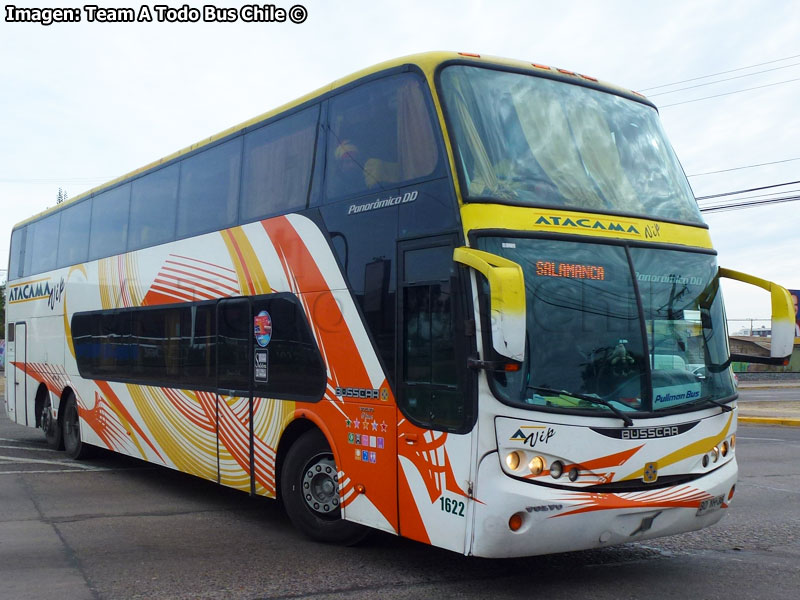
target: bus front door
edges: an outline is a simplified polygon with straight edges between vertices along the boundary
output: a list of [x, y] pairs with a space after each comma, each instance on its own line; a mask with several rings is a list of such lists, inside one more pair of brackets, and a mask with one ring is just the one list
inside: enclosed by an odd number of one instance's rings
[[401, 535], [461, 552], [467, 547], [471, 508], [470, 485], [475, 446], [475, 407], [473, 385], [465, 368], [469, 342], [465, 316], [468, 293], [458, 265], [453, 260], [454, 234], [400, 242], [398, 277], [398, 386], [399, 423], [409, 422], [398, 430], [400, 521]]

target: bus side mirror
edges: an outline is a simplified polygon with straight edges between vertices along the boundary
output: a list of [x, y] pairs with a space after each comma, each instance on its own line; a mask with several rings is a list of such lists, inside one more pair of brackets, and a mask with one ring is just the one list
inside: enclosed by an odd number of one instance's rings
[[743, 362], [758, 362], [772, 364], [786, 364], [793, 351], [795, 327], [795, 318], [794, 307], [789, 292], [783, 287], [775, 283], [760, 278], [736, 271], [719, 267], [719, 276], [760, 287], [770, 292], [771, 296], [771, 349], [769, 358], [763, 357], [743, 355], [731, 355], [731, 360]]
[[515, 262], [490, 253], [466, 247], [454, 248], [453, 261], [469, 266], [484, 275], [488, 281], [490, 289], [490, 309], [492, 342], [494, 350], [500, 355], [520, 362], [524, 360], [526, 328], [525, 284], [522, 268]]

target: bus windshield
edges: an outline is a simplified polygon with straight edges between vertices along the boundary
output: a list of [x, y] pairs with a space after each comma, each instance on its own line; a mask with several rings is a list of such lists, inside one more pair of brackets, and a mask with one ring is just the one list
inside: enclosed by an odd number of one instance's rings
[[525, 360], [520, 371], [495, 373], [494, 392], [505, 402], [530, 408], [546, 407], [609, 412], [608, 403], [620, 411], [660, 413], [666, 410], [706, 408], [709, 402], [731, 401], [735, 391], [727, 363], [727, 340], [715, 256], [705, 253], [533, 238], [479, 237], [479, 249], [508, 258], [523, 267], [526, 290], [526, 318], [527, 330]]
[[445, 68], [441, 76], [441, 89], [447, 110], [466, 201], [498, 202], [530, 206], [552, 206], [631, 214], [697, 224], [702, 220], [687, 180], [661, 127], [656, 110], [645, 104], [592, 88], [525, 74], [458, 65]]

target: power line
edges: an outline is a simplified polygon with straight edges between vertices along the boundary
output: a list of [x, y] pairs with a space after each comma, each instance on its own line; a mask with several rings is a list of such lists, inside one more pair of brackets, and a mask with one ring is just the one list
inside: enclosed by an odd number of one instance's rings
[[715, 206], [721, 206], [731, 202], [736, 202], [744, 200], [763, 198], [768, 198], [772, 196], [777, 196], [783, 194], [791, 194], [800, 193], [800, 189], [793, 189], [791, 190], [783, 190], [779, 192], [774, 192], [766, 194], [759, 194], [741, 197], [734, 200], [720, 200], [720, 199], [709, 201], [703, 201], [702, 207], [707, 208]]
[[800, 58], [800, 54], [755, 64], [748, 66], [710, 74], [683, 80], [642, 89], [638, 90], [643, 92], [645, 91], [662, 88], [698, 80], [748, 69], [775, 63], [796, 58]]
[[800, 157], [796, 158], [793, 158], [756, 164], [748, 165], [732, 168], [711, 171], [689, 175], [686, 177], [695, 177], [713, 174], [728, 172], [746, 169], [763, 166], [771, 165], [800, 160]]
[[792, 79], [753, 87], [704, 97], [694, 99], [675, 103], [666, 105], [660, 105], [659, 108], [661, 109], [674, 106], [691, 103], [703, 100], [741, 93], [747, 91], [765, 88], [791, 82], [800, 81], [800, 78], [794, 78]]
[[794, 63], [789, 65], [758, 71], [751, 73], [737, 76], [704, 83], [694, 85], [654, 94], [648, 94], [649, 98], [662, 95], [670, 94], [678, 92], [716, 84], [761, 74], [764, 73], [800, 65], [800, 63]]
[[727, 192], [699, 197], [695, 197], [697, 201], [708, 199], [741, 194], [742, 193], [757, 191], [790, 185], [800, 184], [800, 181], [789, 182], [758, 187]]
[[759, 200], [755, 200], [747, 202], [741, 202], [724, 205], [700, 208], [701, 212], [709, 213], [714, 212], [721, 212], [737, 210], [772, 204], [791, 202], [800, 200], [800, 195], [775, 198]]

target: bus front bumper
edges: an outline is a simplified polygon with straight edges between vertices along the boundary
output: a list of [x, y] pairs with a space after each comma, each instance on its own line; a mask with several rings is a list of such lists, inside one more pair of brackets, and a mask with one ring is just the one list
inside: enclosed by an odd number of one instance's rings
[[[474, 506], [474, 535], [470, 554], [483, 557], [518, 557], [595, 548], [637, 541], [700, 529], [716, 523], [724, 516], [731, 501], [731, 491], [737, 479], [738, 467], [734, 459], [712, 472], [687, 484], [623, 493], [603, 493], [558, 489], [533, 484], [509, 477], [500, 468], [496, 454], [490, 454], [482, 460], [479, 469]], [[510, 520], [516, 514], [522, 523], [514, 532], [510, 526]]]

